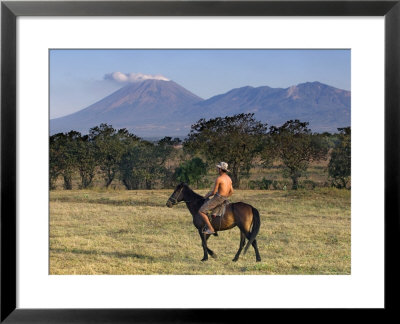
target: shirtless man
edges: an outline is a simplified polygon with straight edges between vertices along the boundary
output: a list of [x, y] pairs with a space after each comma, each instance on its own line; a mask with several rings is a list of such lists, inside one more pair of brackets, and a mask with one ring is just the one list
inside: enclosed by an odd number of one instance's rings
[[205, 222], [208, 228], [202, 233], [209, 234], [214, 234], [215, 232], [212, 226], [206, 213], [211, 210], [220, 205], [233, 194], [233, 190], [231, 178], [227, 175], [228, 169], [228, 164], [224, 162], [221, 162], [217, 165], [216, 165], [219, 175], [215, 182], [214, 189], [205, 195], [205, 199], [211, 196], [215, 196], [212, 199], [208, 200], [203, 204], [199, 210], [199, 214], [201, 215]]

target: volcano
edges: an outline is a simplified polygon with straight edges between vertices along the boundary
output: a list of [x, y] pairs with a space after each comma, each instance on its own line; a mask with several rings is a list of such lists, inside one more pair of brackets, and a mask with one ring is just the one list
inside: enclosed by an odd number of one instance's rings
[[286, 88], [272, 88], [267, 86], [255, 87], [248, 86], [235, 89], [205, 100], [194, 94], [173, 81], [155, 80], [147, 80], [130, 84], [82, 110], [67, 116], [50, 120], [50, 134], [75, 130], [87, 135], [90, 128], [106, 123], [117, 129], [125, 128], [134, 134], [146, 138], [160, 138], [165, 136], [178, 137], [184, 137], [189, 133], [191, 125], [201, 118], [206, 119], [229, 116], [240, 113], [254, 113], [256, 119], [269, 125], [279, 126], [288, 120], [293, 119], [309, 122], [309, 126], [313, 132], [335, 132], [340, 127], [350, 126], [350, 120], [351, 92], [335, 88], [319, 82], [309, 82]]
[[130, 84], [118, 90], [110, 95], [82, 110], [64, 117], [57, 118], [50, 121], [50, 133], [66, 132], [72, 129], [83, 133], [87, 133], [89, 129], [102, 123], [106, 123], [116, 128], [126, 128], [131, 131], [140, 136], [153, 136], [157, 137], [163, 134], [179, 135], [186, 134], [190, 128], [189, 116], [183, 117], [193, 104], [204, 100], [184, 88], [173, 81], [155, 80], [146, 80], [144, 81]]

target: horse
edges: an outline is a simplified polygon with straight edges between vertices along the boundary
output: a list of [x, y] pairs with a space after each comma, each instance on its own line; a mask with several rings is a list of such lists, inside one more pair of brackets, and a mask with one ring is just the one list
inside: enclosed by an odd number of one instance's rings
[[[215, 231], [213, 235], [218, 236], [217, 232], [231, 229], [238, 225], [240, 232], [240, 242], [238, 251], [232, 261], [236, 262], [239, 258], [240, 253], [245, 245], [246, 237], [248, 241], [243, 253], [244, 255], [251, 244], [254, 248], [257, 262], [261, 261], [256, 238], [260, 228], [260, 216], [258, 210], [251, 205], [241, 202], [227, 204], [225, 213], [222, 217], [218, 216], [212, 219], [211, 223]], [[208, 261], [208, 255], [216, 259], [216, 255], [207, 245], [207, 241], [211, 234], [203, 234], [203, 229], [206, 224], [204, 220], [198, 212], [206, 199], [202, 196], [196, 193], [185, 183], [180, 183], [166, 202], [167, 207], [171, 208], [181, 202], [185, 202], [193, 218], [193, 223], [199, 233], [201, 238], [204, 255], [201, 261]]]

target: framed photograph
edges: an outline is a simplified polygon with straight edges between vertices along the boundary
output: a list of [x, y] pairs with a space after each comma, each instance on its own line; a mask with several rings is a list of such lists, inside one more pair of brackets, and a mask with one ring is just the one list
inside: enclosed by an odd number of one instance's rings
[[[398, 1], [127, 1], [123, 2], [3, 1], [1, 7], [1, 89], [1, 190], [1, 322], [44, 322], [232, 322], [238, 314], [262, 316], [271, 309], [362, 309], [395, 310], [393, 295], [399, 283], [392, 264], [399, 235], [398, 171], [399, 157], [399, 109], [400, 5]], [[271, 149], [286, 130], [298, 126], [316, 142], [326, 144], [326, 153], [335, 149], [338, 142], [345, 148], [351, 132], [351, 178], [327, 178], [328, 162], [314, 165], [315, 174], [308, 172], [303, 180], [284, 163], [273, 170], [288, 170], [283, 174], [251, 166], [257, 177], [241, 178], [235, 161], [219, 162], [217, 173], [231, 176], [239, 200], [259, 201], [268, 189], [268, 204], [261, 205], [262, 230], [246, 256], [241, 255], [242, 244], [236, 236], [224, 240], [236, 248], [217, 245], [218, 261], [207, 259], [215, 254], [207, 246], [206, 226], [179, 217], [190, 213], [182, 206], [169, 209], [184, 200], [191, 211], [185, 185], [172, 186], [172, 177], [194, 184], [203, 196], [215, 180], [184, 178], [188, 162], [202, 166], [201, 153], [208, 162], [223, 158], [200, 146], [203, 129], [242, 119], [263, 135], [267, 127], [257, 121], [268, 122]], [[100, 164], [105, 132], [117, 138], [111, 149], [128, 144], [129, 150], [122, 152], [117, 171], [113, 166]], [[76, 155], [86, 157], [72, 177], [68, 177], [67, 155], [59, 156], [71, 138]], [[221, 230], [222, 218], [210, 216], [209, 232]], [[191, 157], [170, 159], [169, 170], [161, 157], [174, 153]], [[311, 234], [320, 239], [321, 249], [308, 248]], [[144, 159], [139, 167], [128, 158], [131, 151]], [[270, 166], [275, 163], [259, 150], [256, 156]], [[175, 116], [183, 106], [191, 111], [183, 118]], [[321, 200], [299, 199], [313, 191]], [[306, 118], [309, 123], [282, 119], [289, 110], [288, 119]], [[96, 150], [90, 165], [89, 139]], [[314, 115], [301, 111], [306, 106], [315, 108]], [[300, 187], [311, 189], [300, 194], [291, 193]], [[188, 248], [173, 252], [174, 243]], [[182, 220], [185, 230], [173, 227]], [[323, 155], [321, 145], [313, 160]], [[235, 151], [233, 146], [216, 149]], [[329, 113], [317, 112], [322, 105]], [[93, 180], [93, 167], [99, 176]], [[342, 171], [344, 161], [337, 160]]]

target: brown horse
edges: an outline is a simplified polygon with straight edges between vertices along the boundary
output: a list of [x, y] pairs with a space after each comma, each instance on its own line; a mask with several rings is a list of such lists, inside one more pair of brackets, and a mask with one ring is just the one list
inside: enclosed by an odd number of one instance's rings
[[[242, 202], [238, 202], [229, 204], [223, 217], [216, 216], [211, 222], [216, 232], [230, 229], [236, 226], [238, 226], [240, 230], [240, 241], [239, 248], [233, 260], [231, 261], [237, 261], [242, 250], [245, 244], [245, 238], [249, 240], [244, 250], [244, 255], [251, 244], [255, 251], [256, 257], [256, 261], [262, 261], [258, 250], [256, 238], [260, 228], [260, 218], [258, 210], [250, 205]], [[204, 255], [202, 261], [208, 260], [208, 253], [211, 257], [216, 258], [216, 254], [207, 247], [207, 241], [210, 236], [211, 235], [202, 233], [205, 223], [198, 211], [205, 201], [205, 198], [191, 190], [186, 184], [182, 183], [177, 186], [175, 190], [169, 198], [166, 204], [169, 208], [181, 202], [185, 202], [191, 214], [192, 214], [194, 226], [197, 228], [201, 238]]]

